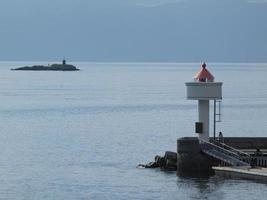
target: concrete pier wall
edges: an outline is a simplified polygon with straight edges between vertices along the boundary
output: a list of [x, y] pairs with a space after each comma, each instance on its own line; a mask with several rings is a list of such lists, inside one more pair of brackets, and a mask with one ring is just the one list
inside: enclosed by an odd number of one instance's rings
[[232, 137], [226, 137], [225, 139], [224, 137], [224, 142], [228, 145], [233, 147], [237, 149], [267, 149], [267, 137]]
[[198, 138], [181, 138], [177, 140], [177, 171], [180, 172], [186, 172], [193, 171], [191, 172], [206, 171], [211, 171], [211, 167], [213, 166], [217, 166], [219, 163], [219, 161], [208, 156], [202, 153], [199, 145]]
[[[199, 171], [212, 171], [212, 166], [216, 166], [221, 162], [218, 160], [210, 157], [202, 153], [200, 149], [197, 137], [185, 137], [177, 139], [177, 171], [184, 172], [190, 171], [194, 172]], [[267, 149], [267, 138], [259, 137], [232, 137], [225, 137], [224, 142], [228, 145], [234, 147], [234, 148], [243, 150], [248, 149]]]

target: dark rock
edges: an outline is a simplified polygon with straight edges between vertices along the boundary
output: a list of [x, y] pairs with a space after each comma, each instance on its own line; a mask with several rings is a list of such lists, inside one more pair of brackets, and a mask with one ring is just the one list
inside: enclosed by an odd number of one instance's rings
[[177, 168], [177, 153], [168, 151], [165, 154], [164, 159], [166, 162], [165, 166], [164, 167], [165, 170], [171, 170], [169, 171], [176, 170]]
[[165, 151], [164, 159], [166, 160], [170, 160], [172, 162], [177, 162], [177, 153], [168, 151], [166, 153]]
[[155, 156], [155, 164], [156, 162], [158, 166], [161, 167], [165, 166], [166, 164], [166, 159], [165, 161], [164, 157], [158, 156], [159, 155]]
[[161, 170], [172, 171], [173, 171], [177, 169], [177, 153], [168, 151], [164, 153], [166, 154], [162, 157], [158, 155], [155, 156], [155, 162], [151, 162], [147, 164], [142, 164], [138, 165], [138, 167], [149, 168], [160, 168]]
[[156, 168], [160, 166], [155, 162], [151, 162], [147, 164], [144, 166], [147, 168]]
[[150, 162], [147, 164], [140, 164], [136, 167], [149, 168], [157, 168], [160, 166], [155, 162]]

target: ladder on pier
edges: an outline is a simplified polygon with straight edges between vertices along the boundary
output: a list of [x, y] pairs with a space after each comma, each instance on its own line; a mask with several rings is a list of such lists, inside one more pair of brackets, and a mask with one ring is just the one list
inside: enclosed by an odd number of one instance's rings
[[213, 127], [214, 125], [213, 130], [213, 137], [215, 140], [216, 134], [216, 125], [217, 123], [222, 121], [222, 112], [221, 105], [222, 107], [221, 102], [222, 104], [221, 100], [214, 100], [214, 112]]
[[232, 166], [245, 167], [250, 167], [251, 158], [250, 155], [234, 148], [218, 141], [214, 140], [207, 141], [201, 140], [199, 140], [200, 147], [203, 153], [204, 153], [223, 162], [228, 164]]

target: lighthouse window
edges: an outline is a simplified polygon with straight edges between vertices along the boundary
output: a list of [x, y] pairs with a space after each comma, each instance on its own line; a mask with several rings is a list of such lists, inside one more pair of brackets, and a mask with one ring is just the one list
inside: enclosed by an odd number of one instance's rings
[[195, 132], [197, 133], [201, 133], [199, 134], [203, 133], [203, 123], [201, 122], [196, 122], [195, 125]]
[[199, 81], [202, 82], [206, 82], [206, 78], [200, 78]]

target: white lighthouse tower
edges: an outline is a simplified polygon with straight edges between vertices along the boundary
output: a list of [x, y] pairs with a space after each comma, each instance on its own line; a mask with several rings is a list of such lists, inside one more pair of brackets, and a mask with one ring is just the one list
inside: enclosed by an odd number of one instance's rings
[[209, 101], [212, 100], [218, 100], [222, 99], [222, 82], [215, 82], [214, 76], [206, 69], [206, 65], [204, 62], [201, 67], [202, 67], [200, 71], [194, 76], [194, 82], [189, 82], [185, 83], [187, 88], [187, 99], [192, 100], [198, 100], [198, 120], [199, 120], [196, 124], [196, 133], [198, 133], [199, 137], [199, 139], [207, 141], [209, 140], [209, 106]]

